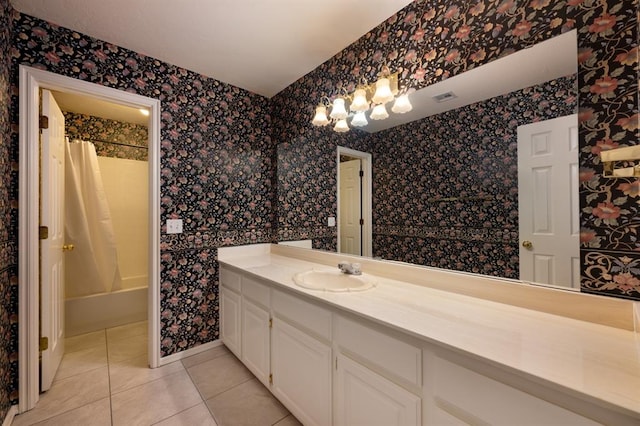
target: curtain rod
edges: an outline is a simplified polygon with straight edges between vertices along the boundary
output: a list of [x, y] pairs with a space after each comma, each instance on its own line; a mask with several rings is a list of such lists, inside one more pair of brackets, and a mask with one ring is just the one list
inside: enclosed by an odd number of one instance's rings
[[[116, 142], [98, 139], [94, 138], [91, 138], [87, 141], [92, 143], [97, 142], [116, 145], [129, 147], [148, 150], [148, 147], [131, 144]], [[84, 139], [78, 138], [70, 138], [71, 141], [76, 140], [82, 140]]]

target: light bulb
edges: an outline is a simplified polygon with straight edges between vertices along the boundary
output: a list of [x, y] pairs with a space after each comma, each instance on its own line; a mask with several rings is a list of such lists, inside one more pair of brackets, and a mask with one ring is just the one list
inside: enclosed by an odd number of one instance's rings
[[341, 119], [336, 122], [336, 123], [333, 130], [340, 133], [345, 132], [347, 132], [349, 129], [346, 119]]
[[371, 114], [370, 118], [373, 120], [380, 120], [385, 119], [389, 117], [388, 113], [384, 104], [379, 104], [374, 107]]
[[312, 121], [312, 124], [316, 126], [323, 126], [329, 123], [329, 121], [326, 114], [326, 108], [324, 105], [320, 105], [315, 108], [317, 109], [316, 110], [315, 115]]
[[369, 103], [366, 97], [366, 89], [361, 88], [354, 91], [354, 98], [351, 104], [350, 109], [351, 111], [356, 112], [365, 111], [369, 109]]
[[376, 90], [374, 95], [371, 101], [376, 104], [383, 104], [389, 102], [394, 99], [390, 86], [390, 82], [388, 78], [380, 78], [376, 83]]
[[409, 95], [405, 93], [397, 98], [396, 99], [392, 108], [392, 112], [400, 114], [408, 112], [412, 110], [412, 106], [409, 100], [408, 96]]
[[333, 102], [332, 110], [330, 114], [331, 118], [339, 120], [346, 119], [348, 114], [345, 108], [345, 100], [342, 98], [336, 98]]
[[360, 111], [356, 113], [351, 122], [351, 125], [356, 127], [360, 127], [365, 126], [368, 124], [364, 111]]

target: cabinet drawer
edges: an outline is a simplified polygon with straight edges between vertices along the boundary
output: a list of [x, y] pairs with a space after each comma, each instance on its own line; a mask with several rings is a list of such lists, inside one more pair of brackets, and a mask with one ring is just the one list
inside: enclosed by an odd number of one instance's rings
[[219, 276], [220, 284], [225, 287], [229, 288], [239, 293], [240, 293], [241, 289], [241, 275], [237, 273], [232, 271], [225, 267], [221, 267], [219, 271]]
[[313, 333], [319, 337], [328, 341], [331, 340], [331, 312], [325, 309], [280, 291], [273, 290], [272, 297], [272, 307], [275, 314], [292, 322], [304, 329]]
[[335, 340], [338, 345], [358, 358], [368, 362], [379, 371], [385, 371], [396, 378], [413, 386], [417, 389], [422, 385], [422, 354], [421, 349], [395, 337], [382, 333], [355, 321], [341, 316], [336, 316], [336, 333]]
[[267, 308], [270, 306], [270, 290], [268, 286], [260, 283], [254, 279], [243, 276], [242, 279], [242, 295]]
[[431, 381], [434, 389], [433, 402], [436, 408], [432, 410], [433, 417], [427, 420], [436, 424], [442, 424], [444, 419], [456, 420], [463, 424], [541, 425], [571, 425], [594, 426], [601, 424], [592, 420], [512, 387], [476, 372], [438, 357], [434, 357]]

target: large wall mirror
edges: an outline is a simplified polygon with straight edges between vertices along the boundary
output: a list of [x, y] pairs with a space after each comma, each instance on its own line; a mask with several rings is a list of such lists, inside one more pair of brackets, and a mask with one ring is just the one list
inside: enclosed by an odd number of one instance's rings
[[[571, 31], [410, 94], [413, 111], [381, 121], [370, 121], [369, 127], [342, 135], [332, 134], [316, 144], [307, 140], [296, 149], [291, 145], [278, 148], [278, 162], [312, 163], [314, 167], [300, 166], [294, 180], [290, 167], [284, 167], [288, 175], [278, 171], [279, 188], [293, 188], [292, 182], [314, 185], [313, 171], [332, 169], [335, 181], [314, 183], [324, 186], [314, 204], [325, 203], [326, 215], [339, 214], [340, 194], [338, 146], [372, 154], [372, 215], [371, 238], [374, 257], [417, 264], [578, 289], [580, 268], [578, 235], [579, 231], [577, 191], [577, 50], [576, 31]], [[564, 169], [552, 171], [550, 164], [529, 163], [529, 176], [523, 179], [518, 164], [525, 145], [529, 154], [553, 159], [559, 156], [557, 146], [566, 147]], [[278, 192], [279, 202], [286, 207], [279, 215], [280, 225], [291, 223], [305, 213], [305, 199]], [[337, 250], [341, 229], [337, 226], [337, 237], [314, 240], [314, 247]], [[537, 240], [536, 233], [544, 236], [555, 233], [563, 233], [562, 243]], [[433, 98], [452, 93], [446, 102], [438, 102]], [[527, 143], [518, 147], [518, 128]], [[523, 221], [520, 210], [524, 204], [530, 211]], [[558, 253], [548, 252], [547, 247], [561, 248]], [[527, 226], [532, 233], [520, 235]], [[566, 117], [562, 123], [557, 122], [560, 117]]]

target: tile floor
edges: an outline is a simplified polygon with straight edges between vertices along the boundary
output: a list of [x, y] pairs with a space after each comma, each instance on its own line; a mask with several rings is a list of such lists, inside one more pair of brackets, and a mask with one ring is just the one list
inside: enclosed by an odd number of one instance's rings
[[290, 426], [301, 425], [240, 362], [223, 346], [153, 369], [147, 368], [147, 323], [140, 322], [69, 338], [65, 342], [65, 354], [51, 389], [40, 396], [40, 401], [34, 409], [15, 418], [13, 426], [36, 425], [92, 426], [149, 425], [176, 426], [182, 425], [215, 426], [267, 425]]

